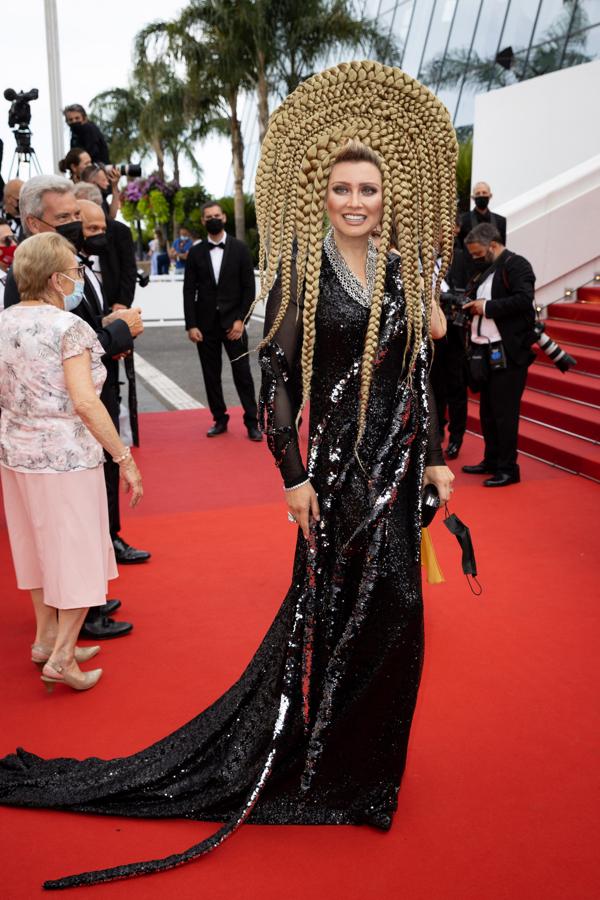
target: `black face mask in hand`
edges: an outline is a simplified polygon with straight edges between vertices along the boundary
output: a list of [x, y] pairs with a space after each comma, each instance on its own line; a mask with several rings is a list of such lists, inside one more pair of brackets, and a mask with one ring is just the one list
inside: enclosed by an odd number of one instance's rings
[[84, 238], [82, 248], [85, 253], [89, 255], [97, 255], [107, 250], [108, 248], [108, 241], [106, 235], [103, 233]]
[[[467, 578], [471, 591], [478, 596], [482, 593], [482, 588], [477, 579], [477, 569], [473, 545], [469, 528], [454, 514], [449, 514], [446, 506], [446, 517], [443, 524], [456, 538], [462, 550], [462, 569]], [[474, 591], [469, 578], [471, 575], [480, 590]]]

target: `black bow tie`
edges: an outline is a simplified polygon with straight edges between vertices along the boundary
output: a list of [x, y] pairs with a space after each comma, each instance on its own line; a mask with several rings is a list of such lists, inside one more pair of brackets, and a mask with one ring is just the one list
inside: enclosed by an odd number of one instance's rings
[[222, 242], [218, 243], [208, 242], [209, 250], [211, 251], [216, 248], [224, 248], [226, 243]]

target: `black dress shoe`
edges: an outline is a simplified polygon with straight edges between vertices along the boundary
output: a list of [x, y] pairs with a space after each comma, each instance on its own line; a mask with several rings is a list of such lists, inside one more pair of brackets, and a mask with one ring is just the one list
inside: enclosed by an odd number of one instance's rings
[[260, 442], [263, 440], [263, 434], [261, 430], [258, 426], [249, 426], [247, 430], [248, 430], [248, 436], [251, 441]]
[[135, 564], [147, 561], [152, 556], [149, 552], [137, 549], [126, 543], [121, 537], [117, 535], [112, 540], [114, 550], [117, 563], [122, 564]]
[[450, 441], [445, 452], [446, 458], [452, 460], [458, 457], [462, 442], [458, 441]]
[[104, 615], [96, 617], [93, 621], [85, 621], [80, 631], [80, 637], [96, 640], [116, 638], [127, 635], [132, 631], [133, 624], [125, 622], [117, 622]]
[[504, 473], [497, 473], [491, 478], [487, 479], [482, 483], [486, 487], [504, 487], [512, 484], [516, 484], [520, 482], [520, 477], [519, 473], [512, 474]]
[[121, 601], [117, 599], [109, 600], [102, 606], [98, 606], [90, 607], [86, 615], [85, 620], [87, 622], [93, 621], [98, 618], [105, 616], [107, 617], [111, 615], [119, 609], [121, 605]]
[[488, 474], [495, 474], [496, 470], [490, 466], [484, 461], [483, 461], [478, 464], [474, 465], [468, 465], [462, 466], [462, 471], [467, 474], [473, 474], [477, 475]]
[[209, 429], [207, 433], [207, 437], [212, 437], [220, 435], [226, 433], [228, 429], [227, 421], [222, 422], [217, 422]]

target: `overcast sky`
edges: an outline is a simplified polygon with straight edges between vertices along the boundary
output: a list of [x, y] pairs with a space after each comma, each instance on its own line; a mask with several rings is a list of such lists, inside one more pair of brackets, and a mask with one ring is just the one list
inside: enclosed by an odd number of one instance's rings
[[[91, 98], [102, 91], [115, 87], [126, 87], [131, 66], [131, 53], [135, 34], [146, 24], [156, 20], [174, 18], [184, 3], [165, 0], [104, 0], [100, 3], [82, 3], [75, 0], [57, 0], [63, 105], [77, 102], [88, 108]], [[44, 172], [52, 172], [52, 152], [44, 8], [43, 0], [3, 0], [0, 27], [0, 137], [4, 141], [3, 178], [7, 180], [16, 144], [7, 122], [10, 103], [3, 98], [4, 89], [11, 87], [18, 91], [39, 88], [39, 99], [31, 103], [32, 119], [30, 126], [33, 133], [32, 142]], [[224, 139], [212, 139], [198, 148], [197, 156], [204, 173], [203, 181], [209, 192], [216, 196], [224, 194], [231, 159], [228, 141]], [[189, 185], [194, 181], [192, 174], [182, 163], [182, 182]], [[69, 147], [69, 130], [65, 127], [65, 153]], [[119, 164], [126, 160], [112, 160]]]

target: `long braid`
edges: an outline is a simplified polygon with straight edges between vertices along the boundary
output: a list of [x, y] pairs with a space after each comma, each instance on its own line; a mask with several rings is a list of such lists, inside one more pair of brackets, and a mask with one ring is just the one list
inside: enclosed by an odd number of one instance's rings
[[[282, 295], [279, 311], [261, 346], [273, 339], [289, 306], [291, 290], [291, 261], [295, 246], [298, 292], [304, 296], [302, 363], [303, 404], [310, 396], [327, 180], [338, 153], [352, 138], [372, 149], [379, 158], [383, 187], [382, 243], [385, 248], [393, 226], [397, 234], [406, 307], [407, 336], [404, 373], [410, 379], [428, 332], [433, 297], [438, 298], [442, 275], [452, 259], [457, 141], [448, 113], [433, 94], [401, 70], [371, 61], [342, 63], [303, 82], [272, 115], [263, 144], [256, 182], [256, 212], [261, 241], [259, 255], [261, 290], [255, 304], [266, 298], [280, 272]], [[385, 283], [385, 260], [383, 252], [378, 261], [361, 369], [358, 433], [360, 438], [365, 428]], [[441, 269], [434, 275], [435, 260], [441, 255]]]

